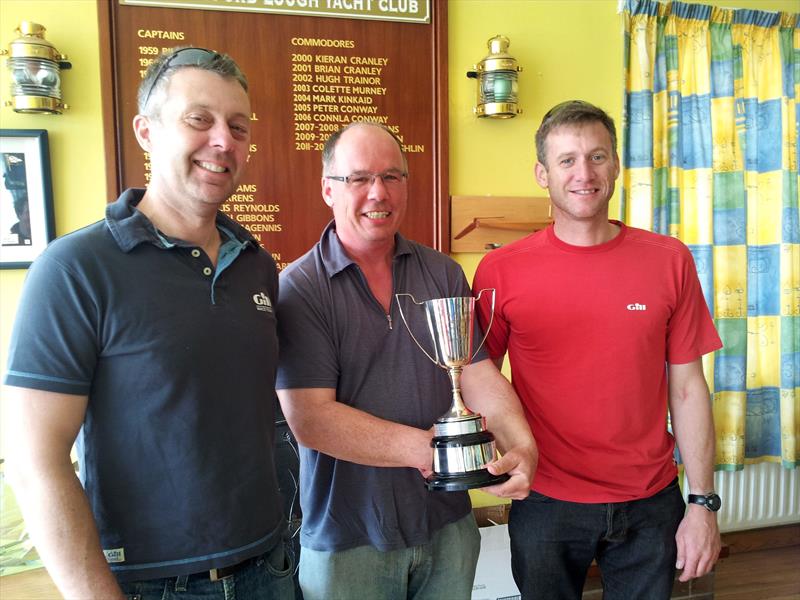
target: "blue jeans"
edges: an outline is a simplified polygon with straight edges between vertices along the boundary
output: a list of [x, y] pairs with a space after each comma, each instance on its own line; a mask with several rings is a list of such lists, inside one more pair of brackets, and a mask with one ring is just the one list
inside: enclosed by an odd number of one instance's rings
[[670, 597], [675, 573], [676, 549], [675, 534], [686, 510], [677, 480], [650, 498], [627, 502], [591, 504], [556, 500], [534, 492], [525, 500], [513, 502], [509, 518], [513, 575], [523, 599], [580, 599], [589, 566], [595, 558], [601, 571], [605, 600], [666, 599]]
[[302, 547], [300, 561], [300, 583], [305, 600], [398, 600], [407, 599], [453, 600], [470, 599], [480, 546], [480, 535], [472, 513], [465, 517], [440, 529], [427, 544], [385, 552], [380, 551], [370, 546], [360, 546], [349, 550], [334, 552], [317, 551]]
[[294, 569], [294, 561], [282, 542], [270, 551], [254, 559], [230, 576], [216, 581], [211, 581], [207, 572], [200, 574], [121, 583], [120, 585], [128, 600], [295, 600], [295, 588], [292, 576]]

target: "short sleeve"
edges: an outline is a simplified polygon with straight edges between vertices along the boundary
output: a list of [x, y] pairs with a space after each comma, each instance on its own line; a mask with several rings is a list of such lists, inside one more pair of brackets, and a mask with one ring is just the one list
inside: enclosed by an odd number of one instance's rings
[[[499, 283], [496, 264], [492, 265], [487, 260], [488, 254], [479, 264], [474, 278], [472, 288], [475, 295], [486, 289], [487, 297], [476, 304], [479, 325], [484, 332], [488, 326], [489, 330], [485, 345], [490, 357], [495, 360], [504, 356], [508, 348], [508, 324], [502, 312], [503, 300], [502, 296], [503, 290]], [[491, 290], [494, 290], [494, 315], [492, 319]]]
[[688, 248], [682, 246], [680, 270], [680, 294], [674, 311], [669, 320], [667, 328], [667, 362], [671, 364], [683, 364], [691, 362], [705, 354], [721, 348], [722, 344], [715, 327], [704, 297], [692, 256]]
[[98, 340], [98, 312], [96, 303], [78, 275], [70, 270], [57, 258], [45, 253], [36, 260], [29, 270], [19, 303], [10, 343], [8, 368], [5, 381], [7, 385], [68, 394], [88, 395], [99, 353]]
[[[339, 365], [335, 343], [330, 302], [326, 303], [319, 301], [321, 290], [311, 288], [307, 272], [296, 269], [290, 277], [280, 277], [280, 291], [277, 310], [279, 345], [280, 349], [276, 385], [276, 389], [311, 388], [336, 388], [339, 376]], [[300, 290], [294, 276], [302, 278], [304, 290]]]

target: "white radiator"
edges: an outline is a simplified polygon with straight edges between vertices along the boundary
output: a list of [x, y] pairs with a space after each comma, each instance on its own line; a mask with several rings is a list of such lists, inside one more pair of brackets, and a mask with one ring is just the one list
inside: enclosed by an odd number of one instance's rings
[[721, 532], [725, 532], [758, 528], [800, 522], [800, 469], [786, 469], [775, 463], [761, 463], [754, 465], [746, 465], [743, 471], [731, 472], [720, 471], [715, 474], [715, 482], [716, 490], [722, 498], [722, 508], [718, 514], [718, 520]]

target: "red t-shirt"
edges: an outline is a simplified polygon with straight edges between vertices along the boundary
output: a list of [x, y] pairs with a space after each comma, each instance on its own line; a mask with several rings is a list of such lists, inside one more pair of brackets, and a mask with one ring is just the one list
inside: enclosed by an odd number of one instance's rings
[[[617, 223], [622, 229], [612, 241], [592, 247], [571, 246], [556, 238], [552, 227], [487, 254], [478, 267], [473, 286], [475, 293], [484, 288], [496, 289], [495, 317], [486, 342], [491, 357], [499, 358], [508, 351], [514, 388], [524, 404], [526, 415], [539, 448], [540, 460], [531, 488], [553, 498], [578, 502], [617, 502], [649, 497], [667, 485], [677, 475], [673, 458], [674, 440], [667, 430], [667, 363], [685, 364], [722, 346], [704, 299], [691, 253], [681, 241]], [[488, 322], [489, 302], [477, 304], [482, 327]]]

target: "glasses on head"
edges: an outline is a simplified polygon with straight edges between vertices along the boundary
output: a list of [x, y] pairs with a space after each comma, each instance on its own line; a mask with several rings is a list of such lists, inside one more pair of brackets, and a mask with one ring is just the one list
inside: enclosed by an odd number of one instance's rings
[[408, 174], [398, 170], [389, 170], [379, 174], [358, 171], [346, 176], [341, 176], [327, 175], [326, 178], [343, 182], [352, 188], [367, 188], [372, 186], [376, 179], [380, 179], [386, 187], [390, 187], [399, 185], [407, 178]]
[[217, 52], [202, 48], [189, 47], [191, 48], [183, 48], [175, 51], [165, 60], [161, 63], [151, 81], [146, 93], [142, 107], [144, 110], [146, 108], [152, 93], [156, 85], [163, 75], [170, 67], [183, 66], [201, 66], [208, 65], [220, 56]]

